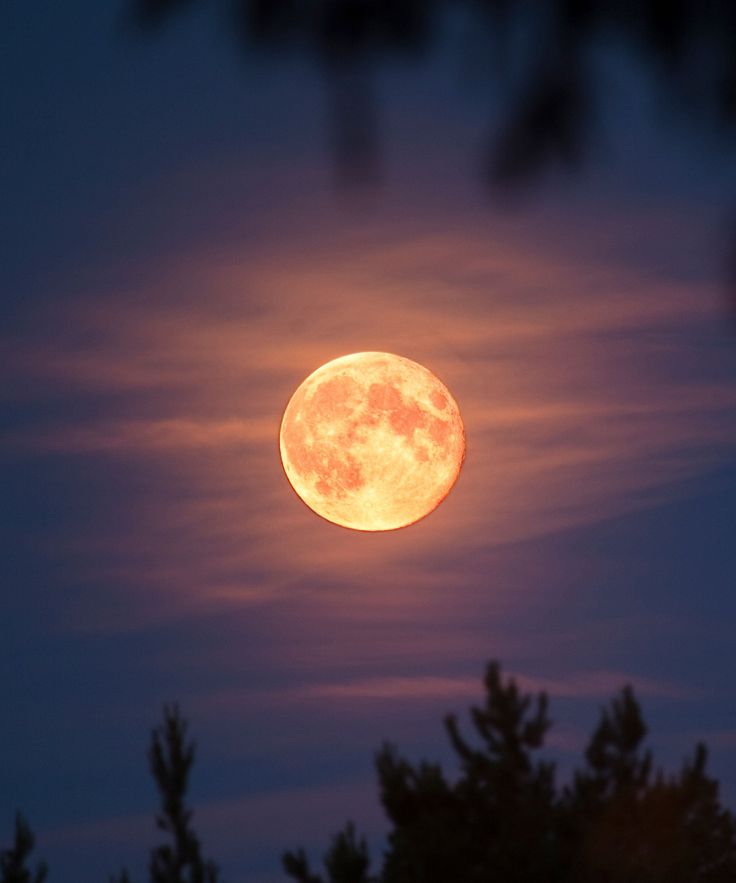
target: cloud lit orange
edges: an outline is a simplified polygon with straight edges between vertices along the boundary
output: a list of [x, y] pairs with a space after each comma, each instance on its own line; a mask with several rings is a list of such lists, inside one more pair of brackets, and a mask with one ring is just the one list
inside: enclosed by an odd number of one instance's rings
[[[155, 474], [160, 485], [155, 494], [132, 487], [114, 532], [96, 521], [84, 535], [57, 539], [91, 579], [118, 579], [126, 588], [121, 611], [94, 602], [69, 614], [75, 626], [95, 630], [134, 627], [179, 613], [293, 604], [294, 593], [306, 592], [312, 600], [305, 618], [329, 614], [362, 624], [393, 616], [416, 624], [421, 613], [453, 614], [461, 585], [448, 595], [455, 560], [482, 546], [484, 563], [504, 547], [640, 509], [676, 492], [676, 482], [708, 469], [727, 457], [733, 443], [734, 391], [721, 377], [726, 348], [701, 353], [698, 335], [672, 336], [682, 326], [715, 336], [713, 305], [703, 285], [654, 281], [632, 264], [585, 252], [585, 235], [577, 228], [574, 254], [560, 242], [541, 241], [526, 230], [495, 230], [490, 249], [487, 231], [419, 232], [374, 231], [356, 243], [325, 216], [324, 250], [292, 241], [261, 249], [257, 258], [240, 250], [195, 251], [141, 268], [137, 286], [122, 299], [79, 288], [60, 311], [37, 316], [33, 334], [4, 343], [2, 396], [8, 401], [70, 396], [93, 403], [107, 395], [111, 407], [59, 412], [2, 437], [1, 448], [67, 457], [116, 458], [134, 475]], [[349, 531], [326, 531], [321, 519], [307, 519], [285, 489], [274, 437], [296, 381], [333, 356], [337, 340], [343, 352], [388, 349], [431, 366], [462, 402], [464, 423], [473, 428], [473, 456], [463, 467], [462, 496], [454, 491], [420, 529], [368, 536]], [[533, 585], [546, 581], [554, 564], [525, 559], [523, 586], [518, 588], [493, 558], [494, 608], [514, 609], [528, 602]], [[201, 301], [201, 291], [217, 292], [217, 311]], [[468, 637], [447, 637], [449, 655]], [[150, 291], [172, 293], [151, 307]], [[441, 549], [447, 570], [428, 555]], [[403, 640], [408, 656], [418, 648]]]

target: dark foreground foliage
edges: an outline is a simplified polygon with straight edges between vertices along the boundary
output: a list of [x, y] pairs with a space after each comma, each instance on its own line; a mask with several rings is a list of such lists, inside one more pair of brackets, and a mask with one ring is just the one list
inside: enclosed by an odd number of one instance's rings
[[47, 873], [46, 863], [41, 862], [34, 871], [29, 866], [29, 859], [35, 844], [35, 838], [29, 826], [19, 812], [15, 819], [15, 828], [13, 845], [0, 853], [0, 883], [43, 883]]
[[646, 64], [672, 109], [680, 109], [688, 133], [695, 128], [730, 136], [736, 126], [736, 3], [726, 0], [534, 0], [356, 0], [124, 0], [125, 16], [145, 32], [156, 32], [177, 15], [200, 8], [219, 11], [226, 28], [248, 57], [256, 48], [284, 54], [301, 53], [313, 58], [325, 73], [333, 97], [336, 131], [334, 140], [340, 160], [358, 174], [375, 164], [378, 140], [375, 130], [378, 115], [371, 73], [378, 60], [422, 58], [441, 47], [448, 31], [455, 36], [464, 60], [464, 82], [474, 73], [500, 106], [500, 124], [489, 140], [486, 163], [489, 179], [496, 184], [513, 185], [532, 181], [551, 165], [578, 166], [604, 116], [602, 105], [610, 78], [595, 57], [606, 46]]
[[545, 694], [523, 695], [512, 678], [503, 679], [498, 663], [489, 664], [485, 677], [485, 702], [470, 711], [476, 741], [466, 739], [455, 716], [446, 717], [445, 727], [460, 766], [459, 776], [451, 782], [439, 765], [425, 761], [413, 766], [387, 744], [376, 756], [381, 801], [391, 826], [381, 871], [372, 876], [365, 841], [357, 840], [351, 824], [336, 837], [324, 860], [326, 877], [312, 872], [303, 851], [284, 854], [283, 865], [288, 875], [301, 883], [535, 883], [734, 883], [736, 879], [736, 819], [718, 801], [718, 783], [706, 774], [706, 749], [699, 744], [677, 774], [668, 776], [654, 768], [652, 756], [643, 746], [646, 728], [631, 688], [625, 688], [604, 711], [587, 747], [583, 763], [567, 786], [556, 785], [554, 764], [537, 757], [550, 724]]
[[[185, 801], [190, 771], [194, 761], [194, 744], [187, 739], [187, 725], [180, 713], [178, 706], [165, 706], [163, 724], [153, 731], [148, 755], [150, 769], [161, 798], [161, 809], [156, 818], [157, 827], [169, 836], [170, 841], [152, 849], [149, 861], [149, 876], [151, 883], [220, 883], [219, 871], [215, 863], [202, 857], [199, 839], [191, 825], [192, 811], [187, 808]], [[111, 878], [111, 883], [131, 883], [128, 871], [123, 871], [120, 876]]]
[[[423, 761], [414, 766], [387, 743], [376, 756], [381, 801], [389, 822], [387, 845], [380, 868], [372, 870], [367, 844], [350, 822], [334, 837], [324, 857], [324, 873], [313, 872], [303, 849], [283, 854], [285, 874], [300, 883], [734, 883], [736, 879], [736, 818], [719, 803], [718, 783], [706, 773], [706, 748], [699, 744], [677, 773], [669, 775], [655, 768], [652, 755], [644, 746], [646, 727], [631, 688], [626, 687], [604, 710], [585, 751], [583, 761], [566, 785], [557, 785], [554, 764], [538, 756], [550, 724], [546, 694], [524, 694], [512, 678], [504, 678], [497, 663], [491, 663], [486, 670], [484, 703], [469, 712], [475, 738], [468, 739], [455, 716], [445, 718], [445, 728], [459, 764], [459, 775], [450, 780], [439, 764]], [[217, 865], [204, 858], [185, 798], [195, 752], [184, 720], [175, 706], [165, 708], [162, 724], [153, 731], [148, 755], [150, 768], [162, 800], [157, 824], [167, 841], [152, 850], [149, 861], [150, 883], [221, 883]], [[44, 883], [46, 866], [28, 867], [35, 840], [23, 817], [17, 815], [13, 846], [0, 853], [0, 883]], [[131, 883], [126, 870], [110, 883]]]

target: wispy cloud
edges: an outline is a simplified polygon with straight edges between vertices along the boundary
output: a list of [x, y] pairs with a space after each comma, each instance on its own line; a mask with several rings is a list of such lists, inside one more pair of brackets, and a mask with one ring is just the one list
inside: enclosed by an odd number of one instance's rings
[[[317, 683], [306, 686], [299, 695], [304, 698], [379, 700], [415, 700], [447, 698], [470, 700], [475, 704], [482, 704], [484, 698], [482, 684], [478, 678], [429, 676], [374, 678], [333, 683]], [[521, 689], [531, 693], [545, 692], [552, 697], [582, 699], [607, 698], [617, 693], [627, 684], [632, 685], [640, 696], [680, 700], [696, 698], [702, 694], [671, 682], [612, 671], [574, 672], [560, 678], [541, 678], [522, 674], [512, 675]]]
[[[320, 855], [329, 839], [349, 818], [356, 819], [360, 831], [373, 839], [383, 832], [385, 825], [376, 797], [377, 787], [374, 780], [351, 780], [308, 788], [275, 789], [248, 794], [235, 798], [197, 801], [193, 822], [202, 840], [205, 855], [215, 855], [225, 874], [230, 863], [238, 864], [248, 859], [273, 869], [273, 879], [283, 879], [277, 874], [280, 856], [285, 849], [305, 846]], [[52, 857], [63, 851], [89, 852], [103, 845], [107, 853], [120, 854], [124, 847], [127, 856], [126, 865], [136, 867], [146, 859], [148, 846], [158, 842], [152, 812], [85, 821], [39, 830], [39, 839]], [[137, 853], [129, 844], [136, 844]]]
[[[166, 610], [202, 610], [278, 601], [309, 584], [338, 606], [341, 586], [356, 610], [380, 607], [393, 613], [447, 579], [442, 562], [457, 574], [454, 562], [475, 552], [597, 521], [663, 500], [675, 483], [723, 461], [736, 440], [736, 394], [720, 375], [722, 354], [717, 347], [702, 348], [702, 337], [718, 334], [704, 287], [656, 283], [639, 268], [589, 256], [581, 260], [508, 232], [492, 242], [469, 233], [335, 239], [330, 251], [265, 251], [258, 260], [226, 253], [193, 255], [145, 273], [137, 289], [101, 300], [89, 294], [64, 305], [64, 323], [53, 312], [6, 349], [7, 369], [0, 393], [5, 399], [75, 401], [74, 420], [64, 418], [60, 407], [2, 439], [6, 453], [116, 456], [170, 476], [170, 486], [154, 498], [126, 500], [131, 522], [112, 534], [68, 538], [81, 562], [133, 587], [127, 615], [135, 625], [161, 614], [152, 593], [164, 593]], [[468, 435], [468, 457], [457, 487], [435, 514], [411, 529], [381, 536], [357, 535], [326, 524], [297, 503], [279, 467], [276, 440], [282, 409], [296, 385], [320, 363], [360, 348], [401, 352], [429, 366], [450, 386], [461, 407]], [[108, 629], [126, 624], [90, 609], [73, 613], [77, 626]], [[147, 291], [167, 292], [152, 306]], [[100, 393], [111, 404], [100, 410]]]

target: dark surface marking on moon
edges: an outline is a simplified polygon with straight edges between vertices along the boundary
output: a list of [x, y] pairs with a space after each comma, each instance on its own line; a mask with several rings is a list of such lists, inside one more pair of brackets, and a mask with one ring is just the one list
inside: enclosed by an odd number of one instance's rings
[[343, 419], [352, 415], [352, 409], [349, 403], [350, 399], [358, 395], [360, 390], [359, 384], [350, 376], [340, 375], [323, 382], [317, 386], [309, 402], [310, 409], [315, 410], [319, 414], [324, 416], [325, 420]]
[[318, 387], [307, 401], [305, 392], [301, 392], [294, 399], [285, 420], [285, 443], [288, 456], [296, 471], [303, 476], [318, 474], [322, 476], [316, 484], [316, 489], [325, 496], [345, 496], [347, 491], [353, 491], [363, 486], [365, 482], [358, 462], [347, 451], [341, 452], [346, 446], [339, 439], [322, 440], [322, 418], [327, 425], [336, 420], [340, 421], [350, 416], [353, 411], [347, 400], [358, 392], [359, 386], [352, 378], [340, 376], [326, 381]]
[[[412, 443], [415, 457], [424, 463], [429, 459], [426, 447], [415, 444], [414, 435], [417, 429], [425, 429], [434, 441], [441, 449], [441, 455], [446, 457], [450, 430], [450, 424], [422, 409], [416, 401], [407, 401], [402, 395], [400, 390], [389, 384], [374, 383], [369, 386], [368, 401], [370, 409], [386, 413], [392, 428], [397, 434], [404, 436]], [[431, 397], [436, 408], [445, 408], [447, 404], [446, 396], [432, 390]]]
[[431, 403], [439, 410], [444, 410], [447, 405], [447, 400], [445, 396], [441, 393], [435, 390], [433, 390], [430, 395]]
[[416, 429], [426, 427], [426, 415], [414, 401], [406, 401], [399, 389], [389, 384], [372, 383], [369, 388], [368, 399], [369, 409], [385, 413], [393, 430], [398, 434], [406, 437], [411, 441]]
[[450, 424], [447, 422], [432, 416], [428, 430], [430, 435], [438, 446], [442, 448], [443, 454], [446, 454], [448, 439], [450, 431]]

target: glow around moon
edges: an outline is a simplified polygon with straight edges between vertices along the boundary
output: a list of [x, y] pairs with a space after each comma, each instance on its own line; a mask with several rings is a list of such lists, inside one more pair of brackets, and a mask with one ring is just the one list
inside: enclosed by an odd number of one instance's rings
[[458, 406], [445, 385], [426, 368], [406, 358], [383, 352], [362, 352], [338, 358], [317, 369], [298, 388], [286, 407], [280, 430], [280, 451], [285, 472], [295, 491], [310, 508], [329, 521], [355, 530], [382, 531], [408, 526], [427, 515], [446, 497], [457, 478], [465, 456], [465, 434]]

